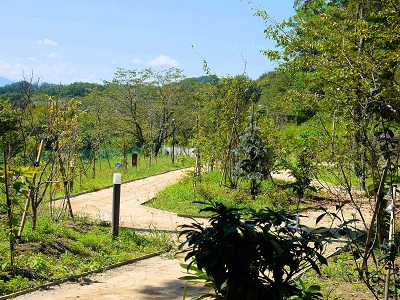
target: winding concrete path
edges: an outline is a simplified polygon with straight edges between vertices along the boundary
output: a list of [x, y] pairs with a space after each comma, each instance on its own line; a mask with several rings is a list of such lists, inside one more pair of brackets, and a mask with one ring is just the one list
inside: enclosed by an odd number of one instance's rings
[[[155, 197], [157, 193], [166, 187], [176, 182], [183, 176], [186, 169], [169, 172], [121, 184], [121, 191], [120, 216], [120, 225], [126, 227], [145, 230], [149, 229], [153, 229], [171, 231], [175, 231], [178, 226], [188, 223], [191, 219], [180, 217], [176, 214], [157, 209], [144, 206], [142, 204]], [[84, 194], [71, 199], [72, 208], [75, 214], [88, 215], [106, 221], [111, 221], [112, 213], [112, 202], [113, 188], [108, 188], [100, 191]]]
[[[185, 261], [164, 255], [143, 260], [99, 274], [88, 276], [74, 283], [69, 282], [43, 290], [12, 298], [18, 300], [70, 300], [74, 299], [85, 300], [110, 300], [114, 299], [145, 300], [159, 299], [172, 300], [179, 300], [183, 299], [184, 281], [178, 280], [179, 276], [184, 276], [186, 272], [179, 264]], [[155, 229], [175, 232], [178, 226], [190, 222], [190, 219], [180, 217], [176, 214], [140, 205], [151, 199], [163, 188], [176, 182], [183, 175], [184, 169], [121, 184], [121, 202], [120, 225], [141, 230]], [[78, 196], [70, 199], [75, 214], [86, 215], [106, 221], [111, 221], [113, 188], [103, 190]], [[202, 286], [189, 286], [187, 299], [196, 296], [202, 290]]]

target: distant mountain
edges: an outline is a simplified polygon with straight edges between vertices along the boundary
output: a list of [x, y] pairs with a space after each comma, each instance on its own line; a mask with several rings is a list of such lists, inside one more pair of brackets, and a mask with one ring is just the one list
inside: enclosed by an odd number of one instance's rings
[[0, 76], [0, 87], [2, 87], [8, 84], [10, 84], [14, 82], [14, 81], [8, 79]]

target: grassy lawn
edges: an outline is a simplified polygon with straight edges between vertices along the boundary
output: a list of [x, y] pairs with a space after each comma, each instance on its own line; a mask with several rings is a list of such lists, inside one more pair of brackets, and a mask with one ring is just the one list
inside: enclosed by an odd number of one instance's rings
[[[96, 170], [95, 173], [91, 167], [85, 172], [77, 170], [73, 185], [73, 194], [89, 191], [93, 191], [101, 189], [107, 186], [111, 186], [113, 183], [113, 173], [121, 173], [122, 182], [125, 182], [165, 172], [190, 166], [193, 162], [193, 158], [187, 157], [175, 160], [174, 164], [171, 163], [171, 157], [167, 155], [165, 156], [161, 156], [157, 158], [139, 157], [137, 166], [135, 167], [130, 165], [125, 169], [124, 167], [120, 168], [115, 168], [115, 166], [120, 160], [115, 158], [109, 160], [111, 161], [104, 160], [100, 163], [96, 163]], [[60, 185], [59, 187], [60, 191], [62, 190]]]
[[[155, 231], [144, 237], [129, 229], [121, 228], [119, 239], [111, 241], [111, 234], [110, 224], [81, 217], [74, 221], [69, 220], [53, 221], [48, 212], [42, 212], [35, 230], [30, 229], [31, 225], [27, 224], [23, 236], [16, 247], [15, 266], [10, 265], [7, 231], [2, 227], [0, 234], [0, 295], [8, 294], [16, 291], [33, 287], [43, 283], [97, 269], [119, 262], [171, 247], [171, 238], [166, 234]], [[273, 184], [268, 180], [263, 183], [262, 192], [254, 202], [249, 196], [247, 183], [239, 183], [239, 189], [231, 189], [220, 186], [221, 173], [217, 172], [204, 173], [200, 181], [195, 182], [190, 172], [178, 183], [170, 186], [161, 192], [146, 205], [185, 215], [207, 215], [200, 210], [205, 207], [197, 202], [209, 199], [222, 202], [229, 207], [261, 209], [271, 205], [278, 209], [294, 210], [313, 205], [312, 194], [306, 194], [305, 199], [298, 201], [291, 190], [279, 188], [283, 183], [276, 180]], [[322, 266], [322, 277], [310, 271], [302, 276], [309, 284], [320, 284], [326, 299], [372, 299], [366, 288], [358, 279], [350, 253], [346, 253], [330, 258], [328, 266]], [[175, 169], [190, 166], [191, 160], [177, 161], [172, 165], [169, 156], [155, 160], [141, 159], [137, 168], [120, 169], [110, 168], [103, 162], [102, 170], [96, 170], [95, 179], [90, 174], [80, 175], [86, 180], [75, 179], [74, 193], [95, 190], [112, 184], [112, 173], [122, 173], [123, 182]], [[6, 216], [2, 214], [0, 218], [4, 220]]]

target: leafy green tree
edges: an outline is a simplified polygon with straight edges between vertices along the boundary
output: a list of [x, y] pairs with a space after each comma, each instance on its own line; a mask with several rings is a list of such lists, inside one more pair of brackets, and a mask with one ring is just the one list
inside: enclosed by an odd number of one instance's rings
[[294, 122], [298, 125], [307, 121], [316, 113], [313, 103], [306, 100], [299, 99], [293, 91], [300, 90], [305, 90], [308, 88], [299, 82], [303, 74], [299, 73], [290, 73], [286, 71], [274, 70], [263, 75], [257, 80], [257, 84], [260, 88], [261, 94], [259, 105], [264, 109], [266, 114], [272, 121], [277, 126], [281, 127], [288, 122]]
[[5, 228], [8, 232], [10, 253], [10, 265], [14, 265], [14, 251], [18, 236], [18, 229], [17, 224], [19, 217], [19, 212], [17, 208], [20, 206], [21, 195], [28, 197], [27, 196], [27, 191], [28, 181], [32, 174], [28, 168], [20, 168], [12, 164], [12, 153], [17, 141], [14, 137], [18, 135], [18, 129], [16, 125], [17, 124], [14, 112], [10, 104], [0, 100], [0, 148], [2, 149], [3, 159], [3, 167], [0, 171], [0, 176], [1, 190], [4, 195], [5, 202], [0, 204], [0, 209], [7, 211], [7, 220], [5, 223]]
[[239, 148], [239, 138], [243, 133], [246, 126], [246, 118], [252, 105], [258, 102], [259, 96], [259, 92], [254, 81], [251, 80], [244, 76], [236, 76], [223, 78], [214, 84], [211, 91], [204, 101], [203, 117], [200, 122], [202, 128], [207, 142], [204, 149], [208, 156], [213, 158], [216, 162], [220, 164], [223, 174], [220, 184], [236, 187], [238, 179], [234, 176], [233, 172], [238, 161], [238, 157], [235, 151]]
[[[28, 204], [31, 203], [32, 215], [32, 228], [35, 229], [38, 216], [38, 209], [52, 185], [61, 186], [64, 194], [63, 206], [68, 208], [69, 215], [73, 218], [73, 213], [70, 201], [70, 183], [75, 175], [71, 166], [76, 165], [76, 161], [78, 157], [77, 151], [80, 144], [79, 130], [80, 120], [85, 112], [80, 109], [80, 103], [72, 99], [66, 103], [58, 98], [49, 96], [47, 102], [44, 118], [46, 122], [43, 126], [42, 139], [36, 156], [33, 163], [39, 176], [38, 181], [35, 183], [36, 175], [29, 189], [28, 200], [21, 223], [19, 231], [19, 236], [21, 236], [24, 228], [26, 215], [29, 207]], [[47, 151], [47, 160], [42, 164], [40, 164], [40, 158], [45, 142]], [[58, 217], [60, 217], [62, 210], [61, 210]]]
[[[80, 144], [80, 140], [78, 135], [80, 123], [80, 120], [86, 112], [80, 109], [80, 102], [72, 99], [65, 103], [60, 99], [53, 97], [48, 97], [48, 104], [49, 117], [46, 129], [46, 137], [51, 143], [51, 149], [53, 153], [54, 164], [51, 167], [50, 173], [58, 175], [53, 177], [53, 180], [60, 182], [64, 196], [64, 204], [67, 208], [70, 216], [72, 219], [74, 217], [70, 200], [70, 181], [73, 179], [74, 175], [70, 167], [72, 165], [76, 165], [77, 155], [77, 150]], [[37, 206], [33, 212], [33, 227], [35, 227], [36, 221], [36, 216]]]
[[309, 150], [306, 148], [297, 152], [297, 156], [295, 161], [284, 161], [283, 166], [290, 171], [290, 174], [296, 179], [292, 182], [289, 182], [284, 185], [287, 188], [291, 188], [298, 197], [299, 202], [304, 196], [304, 194], [307, 189], [314, 191], [316, 190], [311, 184], [313, 176], [312, 171], [313, 164], [312, 160], [312, 156]]
[[331, 131], [325, 130], [331, 137], [333, 155], [322, 157], [322, 161], [329, 161], [337, 165], [339, 183], [345, 186], [352, 204], [364, 219], [353, 194], [352, 176], [360, 177], [361, 187], [365, 187], [368, 174], [372, 183], [370, 191], [375, 202], [375, 206], [372, 225], [368, 227], [367, 243], [362, 256], [363, 263], [359, 270], [361, 277], [378, 300], [377, 292], [374, 288], [368, 262], [373, 254], [375, 228], [375, 224], [384, 202], [383, 183], [391, 177], [389, 170], [395, 161], [394, 133], [393, 128], [398, 128], [400, 100], [399, 93], [399, 27], [400, 17], [397, 1], [352, 0], [346, 1], [295, 1], [295, 15], [279, 24], [270, 21], [268, 14], [260, 9], [257, 13], [266, 20], [267, 26], [266, 31], [267, 36], [276, 40], [278, 47], [274, 50], [264, 51], [269, 58], [280, 61], [280, 70], [289, 74], [297, 74], [298, 79], [287, 93], [291, 97], [310, 104], [318, 112], [331, 113], [334, 125]]
[[[152, 113], [148, 118], [152, 120], [152, 124], [156, 129], [156, 134], [154, 138], [155, 147], [155, 155], [157, 155], [161, 148], [162, 144], [172, 133], [173, 126], [175, 126], [175, 130], [178, 131], [183, 123], [181, 116], [185, 118], [185, 112], [181, 110], [185, 107], [185, 99], [186, 91], [182, 88], [184, 87], [181, 83], [184, 78], [183, 71], [176, 68], [172, 67], [166, 70], [149, 70], [151, 79], [148, 86], [149, 92], [148, 106]], [[180, 108], [182, 113], [183, 114], [178, 114]], [[172, 119], [175, 119], [175, 124], [173, 124]]]
[[127, 140], [132, 140], [136, 146], [141, 148], [155, 145], [154, 148], [155, 155], [157, 155], [162, 145], [172, 135], [172, 119], [176, 118], [176, 128], [179, 129], [183, 121], [176, 116], [180, 109], [184, 111], [184, 98], [186, 94], [180, 83], [184, 78], [182, 70], [175, 68], [170, 68], [166, 70], [154, 70], [150, 68], [141, 71], [133, 70], [118, 69], [112, 82], [105, 82], [108, 88], [106, 92], [109, 99], [114, 102], [113, 120], [114, 124], [118, 124], [122, 137], [124, 132], [132, 137]]
[[288, 117], [290, 109], [290, 107], [287, 102], [281, 100], [285, 97], [285, 93], [290, 87], [290, 80], [288, 76], [283, 72], [275, 71], [271, 71], [261, 76], [257, 80], [257, 84], [260, 88], [260, 98], [259, 107], [263, 108], [265, 116], [269, 118], [273, 123], [275, 125], [281, 127], [288, 121]]
[[[98, 90], [92, 90], [92, 92], [84, 98], [82, 104], [86, 109], [87, 112], [82, 120], [80, 119], [80, 135], [82, 138], [80, 146], [81, 150], [85, 152], [85, 157], [89, 158], [93, 165], [93, 177], [96, 176], [95, 171], [96, 169], [97, 159], [99, 155], [104, 152], [108, 161], [109, 168], [111, 168], [109, 151], [111, 146], [116, 144], [115, 137], [120, 134], [116, 129], [118, 126], [118, 121], [113, 113], [111, 113], [114, 109], [113, 104], [110, 102], [107, 94]], [[100, 159], [100, 170], [102, 167]], [[82, 172], [86, 173], [85, 168]]]
[[146, 108], [143, 100], [147, 92], [145, 86], [145, 81], [149, 79], [148, 71], [126, 70], [119, 67], [116, 72], [112, 81], [110, 82], [104, 81], [107, 88], [105, 92], [107, 97], [111, 101], [109, 106], [114, 108], [111, 112], [112, 119], [111, 120], [115, 127], [122, 133], [124, 132], [132, 136], [132, 138], [137, 146], [142, 147], [145, 143], [145, 137], [143, 131]]

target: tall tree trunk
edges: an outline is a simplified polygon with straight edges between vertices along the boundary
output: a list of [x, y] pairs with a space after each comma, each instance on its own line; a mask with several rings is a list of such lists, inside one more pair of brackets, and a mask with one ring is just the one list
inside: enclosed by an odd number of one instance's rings
[[157, 156], [162, 146], [163, 141], [165, 138], [165, 132], [164, 127], [165, 126], [161, 125], [158, 135], [156, 144], [155, 145], [155, 156]]

